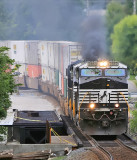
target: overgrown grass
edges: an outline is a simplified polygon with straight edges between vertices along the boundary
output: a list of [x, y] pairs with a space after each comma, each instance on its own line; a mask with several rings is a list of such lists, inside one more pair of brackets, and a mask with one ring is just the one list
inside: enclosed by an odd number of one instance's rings
[[66, 156], [60, 156], [62, 157], [57, 157], [51, 159], [53, 160], [64, 160], [62, 159], [66, 158]]
[[130, 79], [136, 86], [137, 88], [137, 80], [135, 79], [136, 75], [130, 75], [129, 81]]
[[4, 139], [4, 135], [7, 135], [7, 127], [1, 126], [0, 127], [0, 141], [3, 141]]
[[137, 132], [137, 102], [135, 102], [134, 110], [132, 111], [132, 115], [133, 117], [130, 121], [130, 129], [132, 134], [136, 134]]
[[136, 86], [137, 88], [137, 80], [132, 80]]
[[130, 80], [135, 80], [135, 75], [130, 75], [129, 81]]

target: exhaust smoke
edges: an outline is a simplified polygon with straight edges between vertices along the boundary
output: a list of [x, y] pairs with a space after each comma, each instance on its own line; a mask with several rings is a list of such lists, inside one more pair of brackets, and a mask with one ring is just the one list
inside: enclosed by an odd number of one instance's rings
[[[102, 59], [106, 58], [106, 53], [105, 55], [106, 49], [106, 37], [105, 24], [105, 20], [103, 16], [98, 14], [92, 14], [91, 16], [87, 17], [87, 18], [82, 25], [83, 30], [82, 35], [82, 42], [84, 45], [82, 53], [82, 56], [84, 60], [90, 60], [94, 61], [100, 59], [98, 58]], [[97, 13], [96, 11], [95, 13]]]

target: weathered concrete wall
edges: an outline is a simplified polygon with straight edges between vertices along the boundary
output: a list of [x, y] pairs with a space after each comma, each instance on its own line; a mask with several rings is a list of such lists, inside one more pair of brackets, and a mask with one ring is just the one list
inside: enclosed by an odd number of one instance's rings
[[16, 145], [12, 144], [13, 145], [9, 144], [7, 145], [5, 144], [1, 144], [0, 147], [0, 151], [6, 150], [13, 149], [13, 153], [15, 154], [20, 153], [32, 152], [46, 150], [51, 150], [51, 152], [62, 151], [64, 151], [65, 148], [67, 148], [71, 149], [72, 147], [72, 145], [62, 144], [14, 144]]

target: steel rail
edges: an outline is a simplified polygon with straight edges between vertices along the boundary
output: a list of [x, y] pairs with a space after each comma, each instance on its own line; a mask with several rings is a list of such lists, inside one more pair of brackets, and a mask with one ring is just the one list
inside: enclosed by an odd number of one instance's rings
[[137, 150], [126, 144], [121, 140], [120, 139], [116, 139], [116, 141], [120, 146], [125, 148], [126, 149], [130, 150], [135, 153], [137, 154]]
[[[107, 157], [108, 160], [113, 160], [113, 156], [105, 149], [101, 145], [99, 145], [99, 143], [93, 137], [90, 137], [90, 136], [86, 135], [90, 141], [91, 140], [91, 143], [92, 145], [94, 144], [100, 150], [100, 152], [102, 152]], [[94, 143], [92, 144], [92, 143]]]

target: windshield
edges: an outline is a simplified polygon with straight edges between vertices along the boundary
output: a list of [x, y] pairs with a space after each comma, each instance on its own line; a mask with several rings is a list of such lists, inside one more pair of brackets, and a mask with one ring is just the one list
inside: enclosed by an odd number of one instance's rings
[[125, 76], [126, 75], [125, 70], [126, 69], [105, 69], [105, 76]]
[[102, 76], [102, 70], [100, 69], [91, 69], [87, 68], [89, 69], [85, 68], [87, 69], [81, 69], [81, 76], [86, 77], [98, 76]]

